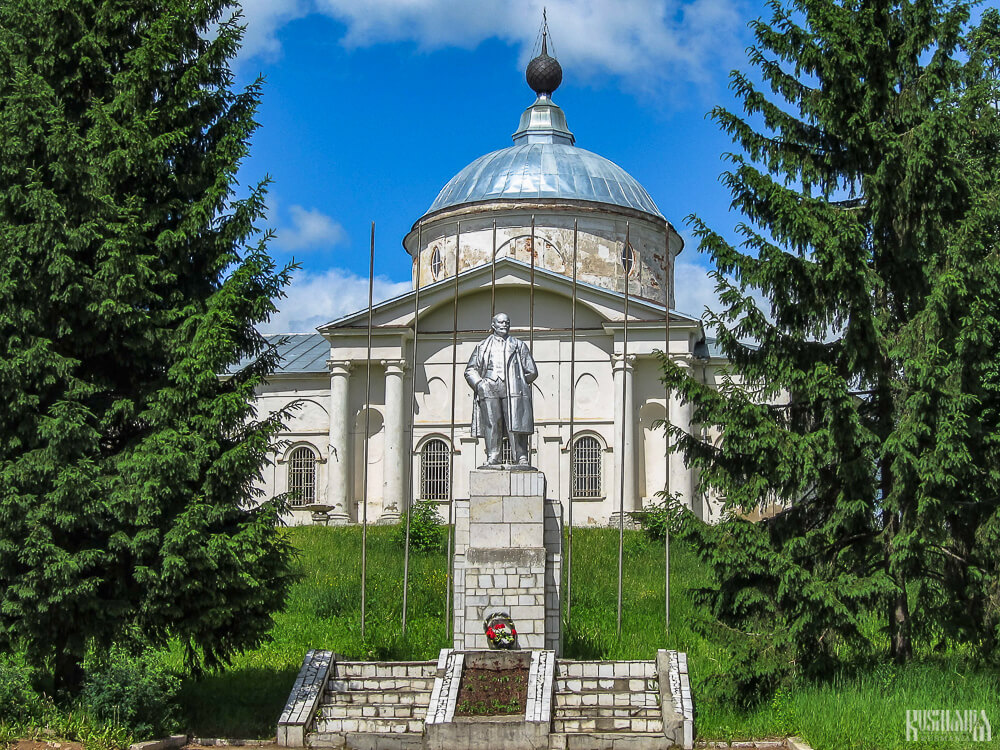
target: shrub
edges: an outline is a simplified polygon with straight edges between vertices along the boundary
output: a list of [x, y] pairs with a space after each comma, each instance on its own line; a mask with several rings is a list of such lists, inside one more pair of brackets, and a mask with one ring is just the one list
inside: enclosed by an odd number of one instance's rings
[[11, 723], [19, 723], [39, 718], [43, 713], [45, 702], [42, 696], [32, 688], [35, 676], [32, 670], [22, 658], [6, 655], [0, 655], [0, 722]]
[[139, 738], [162, 736], [174, 728], [177, 723], [177, 697], [180, 687], [180, 679], [165, 667], [154, 652], [135, 654], [122, 647], [115, 647], [105, 656], [86, 665], [86, 677], [80, 699], [81, 706], [93, 720], [121, 726], [130, 730]]
[[[443, 522], [437, 512], [436, 504], [429, 501], [419, 501], [411, 508], [410, 519], [410, 547], [412, 551], [426, 552], [440, 549], [444, 536]], [[397, 528], [397, 541], [401, 544], [405, 544], [406, 525], [404, 520]]]
[[631, 519], [640, 525], [647, 538], [653, 541], [662, 542], [670, 529], [671, 521], [675, 512], [671, 505], [677, 500], [672, 499], [648, 506], [640, 511], [633, 512], [628, 514]]

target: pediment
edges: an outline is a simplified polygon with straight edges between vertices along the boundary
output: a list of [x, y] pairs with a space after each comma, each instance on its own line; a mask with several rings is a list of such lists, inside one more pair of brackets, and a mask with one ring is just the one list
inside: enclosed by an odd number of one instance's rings
[[[417, 304], [421, 331], [452, 331], [455, 313], [454, 304], [457, 288], [459, 329], [488, 329], [492, 310], [508, 312], [516, 329], [528, 327], [531, 305], [532, 270], [528, 264], [509, 258], [497, 260], [495, 283], [491, 266], [480, 266], [460, 273], [457, 280], [453, 277], [421, 288], [418, 297], [415, 291], [376, 304], [371, 314], [374, 328], [412, 328]], [[573, 287], [572, 279], [537, 267], [534, 271], [534, 323], [537, 329], [570, 329]], [[576, 324], [579, 329], [619, 323], [624, 319], [625, 295], [588, 284], [578, 283], [576, 287], [577, 305]], [[636, 298], [629, 298], [628, 322], [663, 322], [665, 313], [664, 306]], [[318, 331], [328, 336], [367, 327], [368, 311], [364, 309], [318, 327]], [[670, 310], [671, 325], [700, 326], [700, 320]]]

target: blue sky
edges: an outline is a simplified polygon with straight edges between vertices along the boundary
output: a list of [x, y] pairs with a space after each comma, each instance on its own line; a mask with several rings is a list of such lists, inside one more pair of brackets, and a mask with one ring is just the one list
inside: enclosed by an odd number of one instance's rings
[[[534, 100], [522, 73], [537, 43], [542, 3], [526, 0], [475, 3], [444, 0], [244, 0], [248, 36], [235, 70], [242, 85], [260, 74], [266, 78], [251, 155], [240, 173], [244, 184], [271, 175], [269, 225], [277, 232], [270, 251], [282, 263], [294, 258], [302, 266], [267, 331], [304, 331], [366, 305], [369, 223], [376, 221], [376, 298], [385, 298], [409, 289], [409, 263], [400, 241], [450, 177], [478, 156], [509, 145], [521, 111]], [[762, 6], [737, 0], [562, 0], [546, 3], [554, 51], [564, 68], [564, 82], [553, 98], [564, 110], [578, 145], [615, 161], [642, 182], [661, 210], [688, 241], [677, 268], [677, 309], [697, 314], [713, 302], [712, 283], [706, 276], [707, 261], [691, 240], [686, 217], [694, 212], [728, 235], [740, 218], [728, 212], [730, 197], [718, 178], [726, 167], [721, 155], [733, 146], [706, 114], [715, 105], [733, 106], [727, 76], [732, 67], [746, 67], [744, 51], [751, 39], [746, 23], [763, 13]]]

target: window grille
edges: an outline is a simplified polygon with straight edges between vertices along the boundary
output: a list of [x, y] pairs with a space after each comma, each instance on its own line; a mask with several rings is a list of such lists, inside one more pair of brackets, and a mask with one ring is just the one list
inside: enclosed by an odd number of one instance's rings
[[295, 449], [292, 453], [289, 462], [288, 488], [291, 506], [303, 506], [315, 504], [316, 476], [316, 456], [310, 448], [304, 446]]
[[438, 247], [434, 247], [431, 259], [431, 269], [433, 278], [436, 280], [440, 277], [443, 266], [442, 257]]
[[621, 263], [627, 276], [632, 277], [636, 269], [637, 263], [637, 255], [633, 247], [629, 244], [623, 246], [621, 257]]
[[[512, 447], [507, 436], [503, 435], [500, 454], [500, 462], [503, 464], [512, 465], [516, 463], [516, 458], [514, 455]], [[531, 449], [531, 441], [529, 436], [527, 448], [528, 450], [529, 459], [530, 461]]]
[[577, 439], [573, 444], [572, 461], [572, 494], [574, 498], [598, 498], [602, 496], [601, 487], [602, 450], [599, 442], [595, 437], [584, 436]]
[[422, 500], [445, 501], [450, 500], [449, 451], [448, 445], [442, 440], [438, 439], [432, 439], [427, 442], [422, 449], [420, 458], [421, 480], [420, 496]]
[[500, 463], [509, 465], [515, 463], [515, 459], [512, 448], [508, 439], [505, 435], [502, 439], [502, 444], [500, 454]]

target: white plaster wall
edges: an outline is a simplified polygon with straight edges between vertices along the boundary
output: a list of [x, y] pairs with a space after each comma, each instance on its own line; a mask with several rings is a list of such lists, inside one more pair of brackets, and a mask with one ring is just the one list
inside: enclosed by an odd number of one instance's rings
[[[529, 341], [530, 295], [526, 283], [509, 281], [491, 293], [490, 288], [463, 290], [459, 303], [457, 351], [452, 351], [454, 306], [449, 299], [421, 312], [417, 352], [403, 320], [375, 332], [369, 404], [372, 410], [368, 465], [368, 521], [373, 523], [381, 516], [388, 499], [382, 497], [384, 472], [385, 371], [381, 359], [405, 359], [403, 446], [417, 445], [403, 478], [419, 496], [419, 445], [432, 435], [454, 442], [454, 497], [468, 497], [468, 473], [485, 460], [482, 441], [472, 440], [469, 434], [473, 396], [464, 379], [464, 368], [476, 344], [487, 334], [492, 310], [509, 312], [514, 323], [512, 334]], [[622, 460], [614, 416], [622, 401], [612, 375], [612, 354], [624, 348], [623, 330], [604, 302], [580, 302], [577, 311], [577, 342], [572, 356], [570, 299], [540, 284], [534, 292], [534, 354], [540, 373], [535, 392], [536, 434], [532, 442], [534, 464], [547, 474], [548, 496], [561, 501], [568, 521], [570, 481], [570, 397], [575, 379], [574, 427], [576, 434], [591, 433], [605, 446], [601, 498], [573, 503], [573, 522], [577, 525], [605, 524], [617, 509], [616, 468]], [[657, 501], [666, 479], [665, 436], [652, 423], [663, 416], [664, 392], [653, 353], [664, 348], [664, 327], [656, 321], [634, 321], [629, 330], [628, 352], [634, 355], [633, 398], [635, 413], [632, 454], [625, 458], [636, 468], [636, 496], [627, 500], [626, 511]], [[300, 398], [304, 406], [292, 416], [281, 444], [307, 440], [323, 459], [318, 468], [317, 498], [326, 501], [329, 428], [329, 375], [320, 373], [304, 377], [275, 376], [260, 392], [259, 408], [272, 411]], [[331, 359], [351, 361], [347, 414], [333, 416], [347, 421], [352, 459], [348, 486], [355, 502], [350, 509], [351, 520], [359, 520], [365, 464], [362, 459], [366, 378], [366, 335], [357, 328], [333, 331]], [[671, 327], [670, 351], [674, 357], [688, 358], [698, 326], [679, 324]], [[287, 490], [287, 468], [276, 458], [262, 486], [267, 496]], [[690, 372], [711, 380], [723, 377], [717, 368], [691, 368]], [[310, 512], [295, 511], [290, 523], [310, 522]], [[687, 476], [672, 478], [671, 489], [692, 480]], [[410, 408], [414, 409], [412, 437], [409, 428]], [[455, 425], [451, 430], [453, 389]], [[406, 498], [398, 498], [399, 509], [405, 509]]]
[[[325, 500], [329, 449], [328, 433], [329, 429], [329, 379], [323, 374], [292, 377], [277, 375], [259, 389], [256, 406], [258, 416], [262, 418], [292, 406], [284, 421], [286, 429], [282, 431], [262, 471], [262, 480], [254, 484], [262, 492], [261, 497], [265, 499], [288, 491], [288, 457], [293, 449], [303, 445], [310, 447], [317, 456], [317, 474], [316, 497], [321, 502]], [[311, 511], [293, 510], [285, 520], [290, 526], [311, 522]]]

